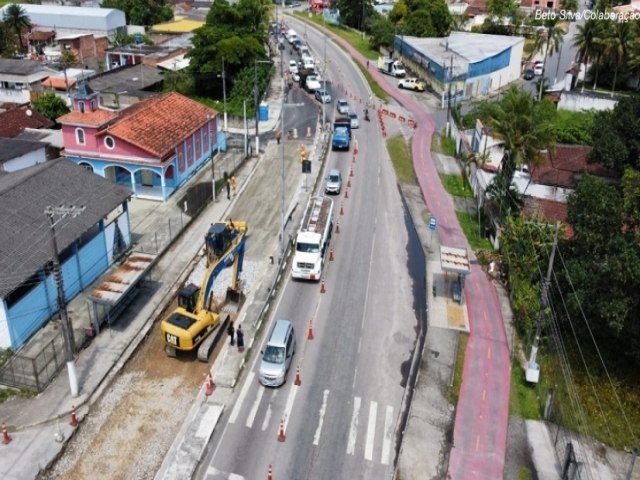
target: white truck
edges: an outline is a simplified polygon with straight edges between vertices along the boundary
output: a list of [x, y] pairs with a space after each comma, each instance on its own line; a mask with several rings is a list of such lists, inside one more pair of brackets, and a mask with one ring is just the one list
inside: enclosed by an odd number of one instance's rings
[[296, 236], [294, 257], [292, 263], [291, 271], [293, 279], [320, 280], [327, 251], [331, 236], [332, 228], [333, 200], [325, 196], [316, 196], [310, 198], [305, 211], [300, 228]]
[[402, 63], [398, 60], [393, 60], [392, 58], [379, 56], [377, 65], [378, 69], [384, 73], [398, 78], [402, 78], [406, 75], [406, 71]]

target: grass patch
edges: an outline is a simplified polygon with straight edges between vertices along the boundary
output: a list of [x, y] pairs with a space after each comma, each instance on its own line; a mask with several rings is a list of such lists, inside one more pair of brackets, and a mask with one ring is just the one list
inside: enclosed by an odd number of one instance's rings
[[448, 137], [444, 135], [440, 134], [436, 134], [432, 136], [432, 143], [431, 147], [432, 151], [446, 155], [454, 157], [456, 156], [456, 150], [455, 141], [452, 137]]
[[0, 404], [8, 400], [13, 397], [28, 398], [34, 397], [37, 393], [26, 390], [23, 390], [11, 388], [0, 388]]
[[474, 250], [481, 249], [492, 251], [494, 250], [489, 240], [480, 236], [478, 221], [477, 219], [477, 215], [464, 212], [460, 212], [456, 211], [456, 215], [463, 231], [470, 245]]
[[514, 415], [524, 419], [540, 420], [543, 406], [538, 397], [538, 391], [537, 387], [526, 382], [525, 377], [525, 371], [517, 361], [512, 365], [511, 376], [510, 413], [510, 415]]
[[453, 405], [457, 405], [462, 381], [462, 375], [463, 371], [465, 354], [468, 341], [470, 335], [461, 332], [459, 335], [454, 368], [453, 384], [449, 389], [447, 396], [449, 402]]
[[466, 186], [464, 180], [461, 175], [447, 174], [440, 174], [441, 181], [445, 189], [450, 195], [465, 198], [473, 198], [473, 192], [470, 188]]
[[399, 181], [406, 184], [417, 185], [417, 179], [413, 168], [411, 152], [408, 144], [404, 137], [400, 135], [388, 139], [386, 143], [389, 154], [395, 171]]
[[531, 480], [533, 479], [533, 475], [531, 471], [528, 467], [524, 466], [520, 466], [518, 469], [518, 480]]

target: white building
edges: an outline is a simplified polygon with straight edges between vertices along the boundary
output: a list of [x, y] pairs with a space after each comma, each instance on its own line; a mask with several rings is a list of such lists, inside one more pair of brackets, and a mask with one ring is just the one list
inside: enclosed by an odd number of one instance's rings
[[[57, 37], [86, 33], [92, 33], [96, 37], [105, 36], [112, 40], [119, 33], [126, 33], [126, 20], [124, 12], [116, 9], [77, 7], [54, 5], [18, 4], [29, 18], [32, 25], [32, 30], [55, 31]], [[5, 5], [0, 11], [3, 16], [9, 5]]]

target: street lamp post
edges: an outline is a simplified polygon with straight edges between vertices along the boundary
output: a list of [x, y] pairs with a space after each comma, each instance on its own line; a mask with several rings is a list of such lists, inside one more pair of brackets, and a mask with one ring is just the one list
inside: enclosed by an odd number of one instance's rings
[[448, 84], [447, 119], [447, 123], [446, 132], [448, 137], [451, 132], [451, 126], [450, 122], [451, 112], [451, 99], [452, 91], [451, 93], [452, 88], [453, 70], [453, 56], [451, 56], [450, 62], [450, 66], [448, 70]]
[[257, 72], [257, 66], [259, 63], [263, 64], [267, 63], [271, 65], [272, 61], [260, 60], [255, 60], [254, 67], [254, 94], [255, 114], [256, 126], [255, 124], [256, 146], [256, 155], [259, 155], [259, 114], [258, 95]]
[[[55, 227], [58, 223], [68, 216], [76, 217], [82, 213], [86, 207], [84, 206], [77, 207], [73, 205], [66, 206], [61, 205], [57, 207], [46, 206], [44, 214], [48, 217], [50, 225], [53, 270], [55, 283], [57, 288], [57, 297], [65, 346], [65, 351], [71, 394], [73, 397], [77, 397], [79, 393], [78, 380], [75, 367], [75, 342], [72, 325], [70, 324], [65, 297], [63, 280], [59, 258]], [[55, 216], [58, 220], [53, 220]]]
[[226, 88], [226, 79], [225, 62], [223, 57], [222, 62], [222, 73], [221, 73], [223, 88], [223, 105], [224, 113], [223, 111], [224, 121], [224, 126], [223, 130], [227, 133], [227, 111]]
[[209, 141], [210, 157], [212, 177], [212, 199], [214, 203], [216, 200], [216, 196], [215, 175], [215, 171], [214, 166], [215, 168], [213, 149], [213, 141], [211, 129], [211, 116], [207, 115], [207, 126]]

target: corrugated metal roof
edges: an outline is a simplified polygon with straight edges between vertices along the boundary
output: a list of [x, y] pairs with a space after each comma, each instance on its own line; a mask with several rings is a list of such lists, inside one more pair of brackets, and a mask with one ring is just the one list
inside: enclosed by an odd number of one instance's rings
[[4, 297], [40, 270], [51, 258], [49, 221], [44, 212], [46, 207], [61, 205], [83, 205], [87, 208], [79, 216], [62, 220], [55, 226], [59, 251], [64, 250], [81, 235], [86, 232], [131, 195], [129, 189], [105, 179], [65, 159], [58, 159], [0, 177], [0, 224], [4, 226], [0, 231], [0, 299]]
[[[39, 28], [70, 29], [94, 30], [107, 31], [126, 26], [126, 20], [124, 12], [116, 9], [101, 8], [79, 7], [52, 5], [18, 4], [29, 18], [31, 23]], [[0, 10], [3, 13], [9, 6], [8, 4]]]

